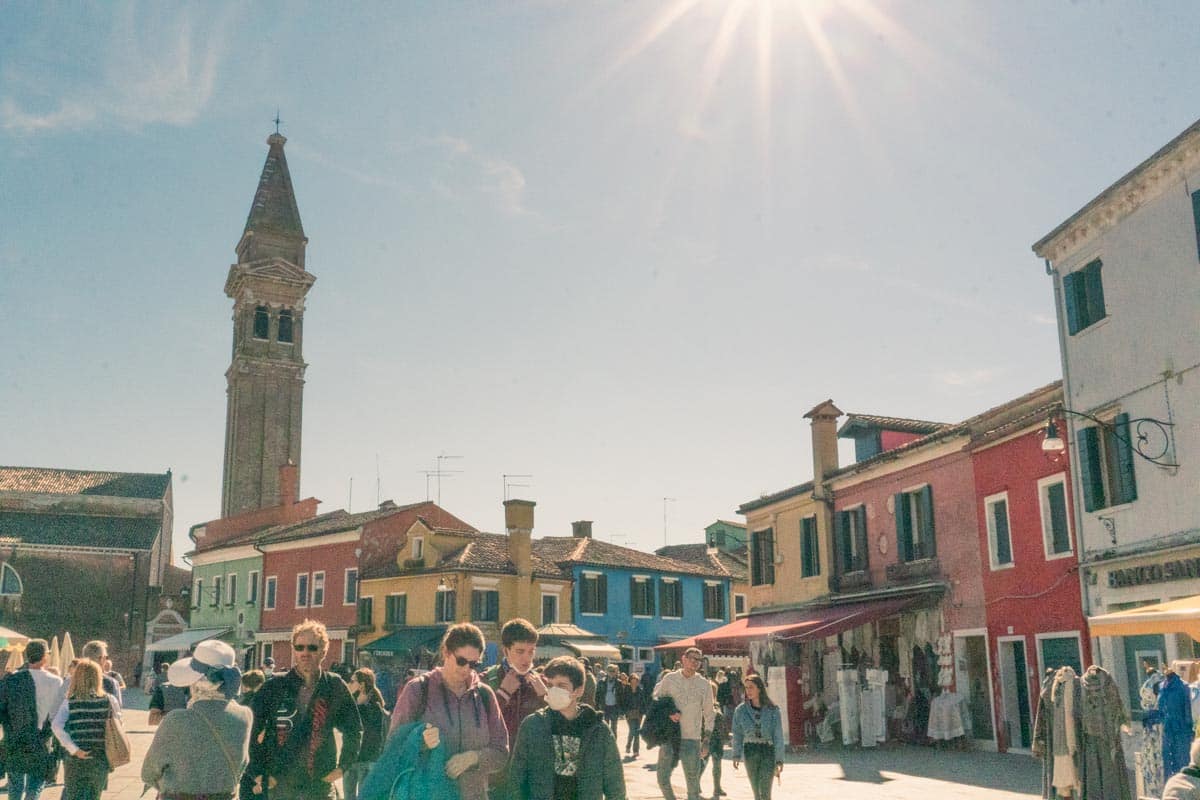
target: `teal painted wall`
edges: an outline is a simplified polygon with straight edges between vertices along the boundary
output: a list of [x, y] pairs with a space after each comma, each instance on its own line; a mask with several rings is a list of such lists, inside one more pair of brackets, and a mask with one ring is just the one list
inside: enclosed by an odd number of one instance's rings
[[[236, 630], [239, 614], [243, 615], [242, 624], [247, 637], [260, 629], [263, 587], [262, 582], [262, 556], [256, 556], [193, 567], [192, 582], [193, 595], [190, 627], [194, 629], [228, 627]], [[236, 575], [236, 596], [232, 605], [228, 601], [228, 577], [231, 573]], [[258, 576], [257, 593], [253, 602], [249, 602], [250, 574], [253, 570]], [[214, 603], [213, 589], [217, 575], [222, 578], [222, 597]], [[197, 580], [203, 581], [201, 597], [195, 597], [195, 585]]]

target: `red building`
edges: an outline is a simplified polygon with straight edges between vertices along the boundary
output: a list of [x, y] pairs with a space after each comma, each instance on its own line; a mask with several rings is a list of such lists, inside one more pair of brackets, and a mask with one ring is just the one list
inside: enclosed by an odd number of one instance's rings
[[1049, 456], [1041, 448], [1046, 422], [1062, 406], [1061, 382], [1056, 382], [977, 417], [971, 444], [980, 565], [987, 612], [987, 635], [1000, 750], [1029, 748], [1042, 671], [1069, 664], [1079, 671], [1092, 661], [1081, 600], [1077, 558], [1071, 527], [1071, 483], [1066, 451]]
[[471, 526], [429, 501], [403, 506], [385, 500], [376, 510], [354, 514], [339, 510], [297, 523], [270, 528], [255, 537], [255, 545], [263, 554], [263, 602], [261, 628], [255, 637], [261, 645], [261, 657], [273, 656], [277, 668], [288, 669], [292, 662], [290, 636], [293, 626], [306, 619], [317, 619], [327, 626], [330, 642], [325, 668], [333, 662], [355, 663], [356, 647], [354, 642], [360, 574], [378, 578], [396, 566], [395, 558], [406, 542], [407, 532], [418, 519], [433, 520], [455, 529], [475, 530]]

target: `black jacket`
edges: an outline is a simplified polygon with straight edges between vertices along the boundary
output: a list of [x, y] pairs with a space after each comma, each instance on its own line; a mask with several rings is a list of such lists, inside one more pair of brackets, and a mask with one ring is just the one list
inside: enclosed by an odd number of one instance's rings
[[40, 774], [46, 771], [52, 759], [49, 723], [39, 726], [36, 704], [36, 687], [32, 676], [26, 667], [7, 676], [0, 683], [0, 721], [4, 733], [3, 746], [4, 764], [9, 774]]
[[370, 763], [376, 761], [380, 756], [389, 725], [389, 720], [384, 708], [369, 700], [364, 704], [357, 706], [362, 726], [361, 743], [357, 759], [358, 763]]
[[[252, 706], [254, 718], [250, 741], [250, 775], [271, 775], [285, 785], [301, 785], [317, 782], [336, 768], [346, 769], [356, 762], [361, 741], [361, 723], [357, 707], [344, 682], [335, 674], [323, 671], [319, 676], [308, 708], [297, 708], [297, 699], [303, 680], [294, 668], [286, 674], [270, 678], [255, 695]], [[342, 749], [339, 759], [333, 734], [335, 728], [342, 733]]]
[[642, 723], [641, 734], [648, 749], [656, 747], [664, 741], [674, 744], [674, 752], [678, 755], [681, 735], [679, 723], [669, 719], [672, 714], [678, 713], [678, 709], [672, 697], [665, 696], [653, 701]]

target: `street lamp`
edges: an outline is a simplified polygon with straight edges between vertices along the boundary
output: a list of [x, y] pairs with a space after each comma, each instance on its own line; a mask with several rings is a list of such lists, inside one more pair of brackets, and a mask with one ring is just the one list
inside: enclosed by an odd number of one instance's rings
[[[1132, 451], [1148, 462], [1165, 467], [1176, 467], [1180, 465], [1166, 458], [1170, 449], [1171, 437], [1169, 429], [1175, 424], [1151, 418], [1138, 418], [1128, 420], [1127, 424], [1120, 427], [1089, 414], [1065, 408], [1059, 408], [1058, 413], [1070, 415], [1090, 421], [1130, 447]], [[1053, 415], [1048, 420], [1042, 445], [1043, 453], [1059, 453], [1065, 449], [1065, 443], [1060, 435]]]

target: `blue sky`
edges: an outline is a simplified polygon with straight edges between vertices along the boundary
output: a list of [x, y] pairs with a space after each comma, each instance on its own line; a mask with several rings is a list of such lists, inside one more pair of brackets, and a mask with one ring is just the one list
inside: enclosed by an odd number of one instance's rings
[[1200, 7], [1190, 3], [947, 3], [696, 0], [673, 1], [360, 4], [333, 12], [328, 4], [0, 4], [0, 379], [0, 463], [139, 471], [174, 470], [177, 553], [186, 549], [186, 527], [218, 515], [231, 306], [221, 291], [279, 112], [316, 283], [308, 299], [302, 490], [332, 508], [368, 509], [381, 498], [422, 500], [438, 453], [459, 455], [442, 487], [443, 506], [484, 529], [502, 529], [502, 474], [533, 474], [512, 492], [538, 501], [537, 535], [567, 534], [571, 519], [594, 519], [597, 537], [648, 549], [663, 543], [664, 496], [670, 542], [697, 541], [704, 525], [751, 499], [811, 477], [807, 410], [830, 396], [845, 411], [956, 421], [1055, 379], [1060, 374], [1050, 284], [1029, 245], [1200, 116], [1200, 86], [1189, 73], [1200, 46]]

